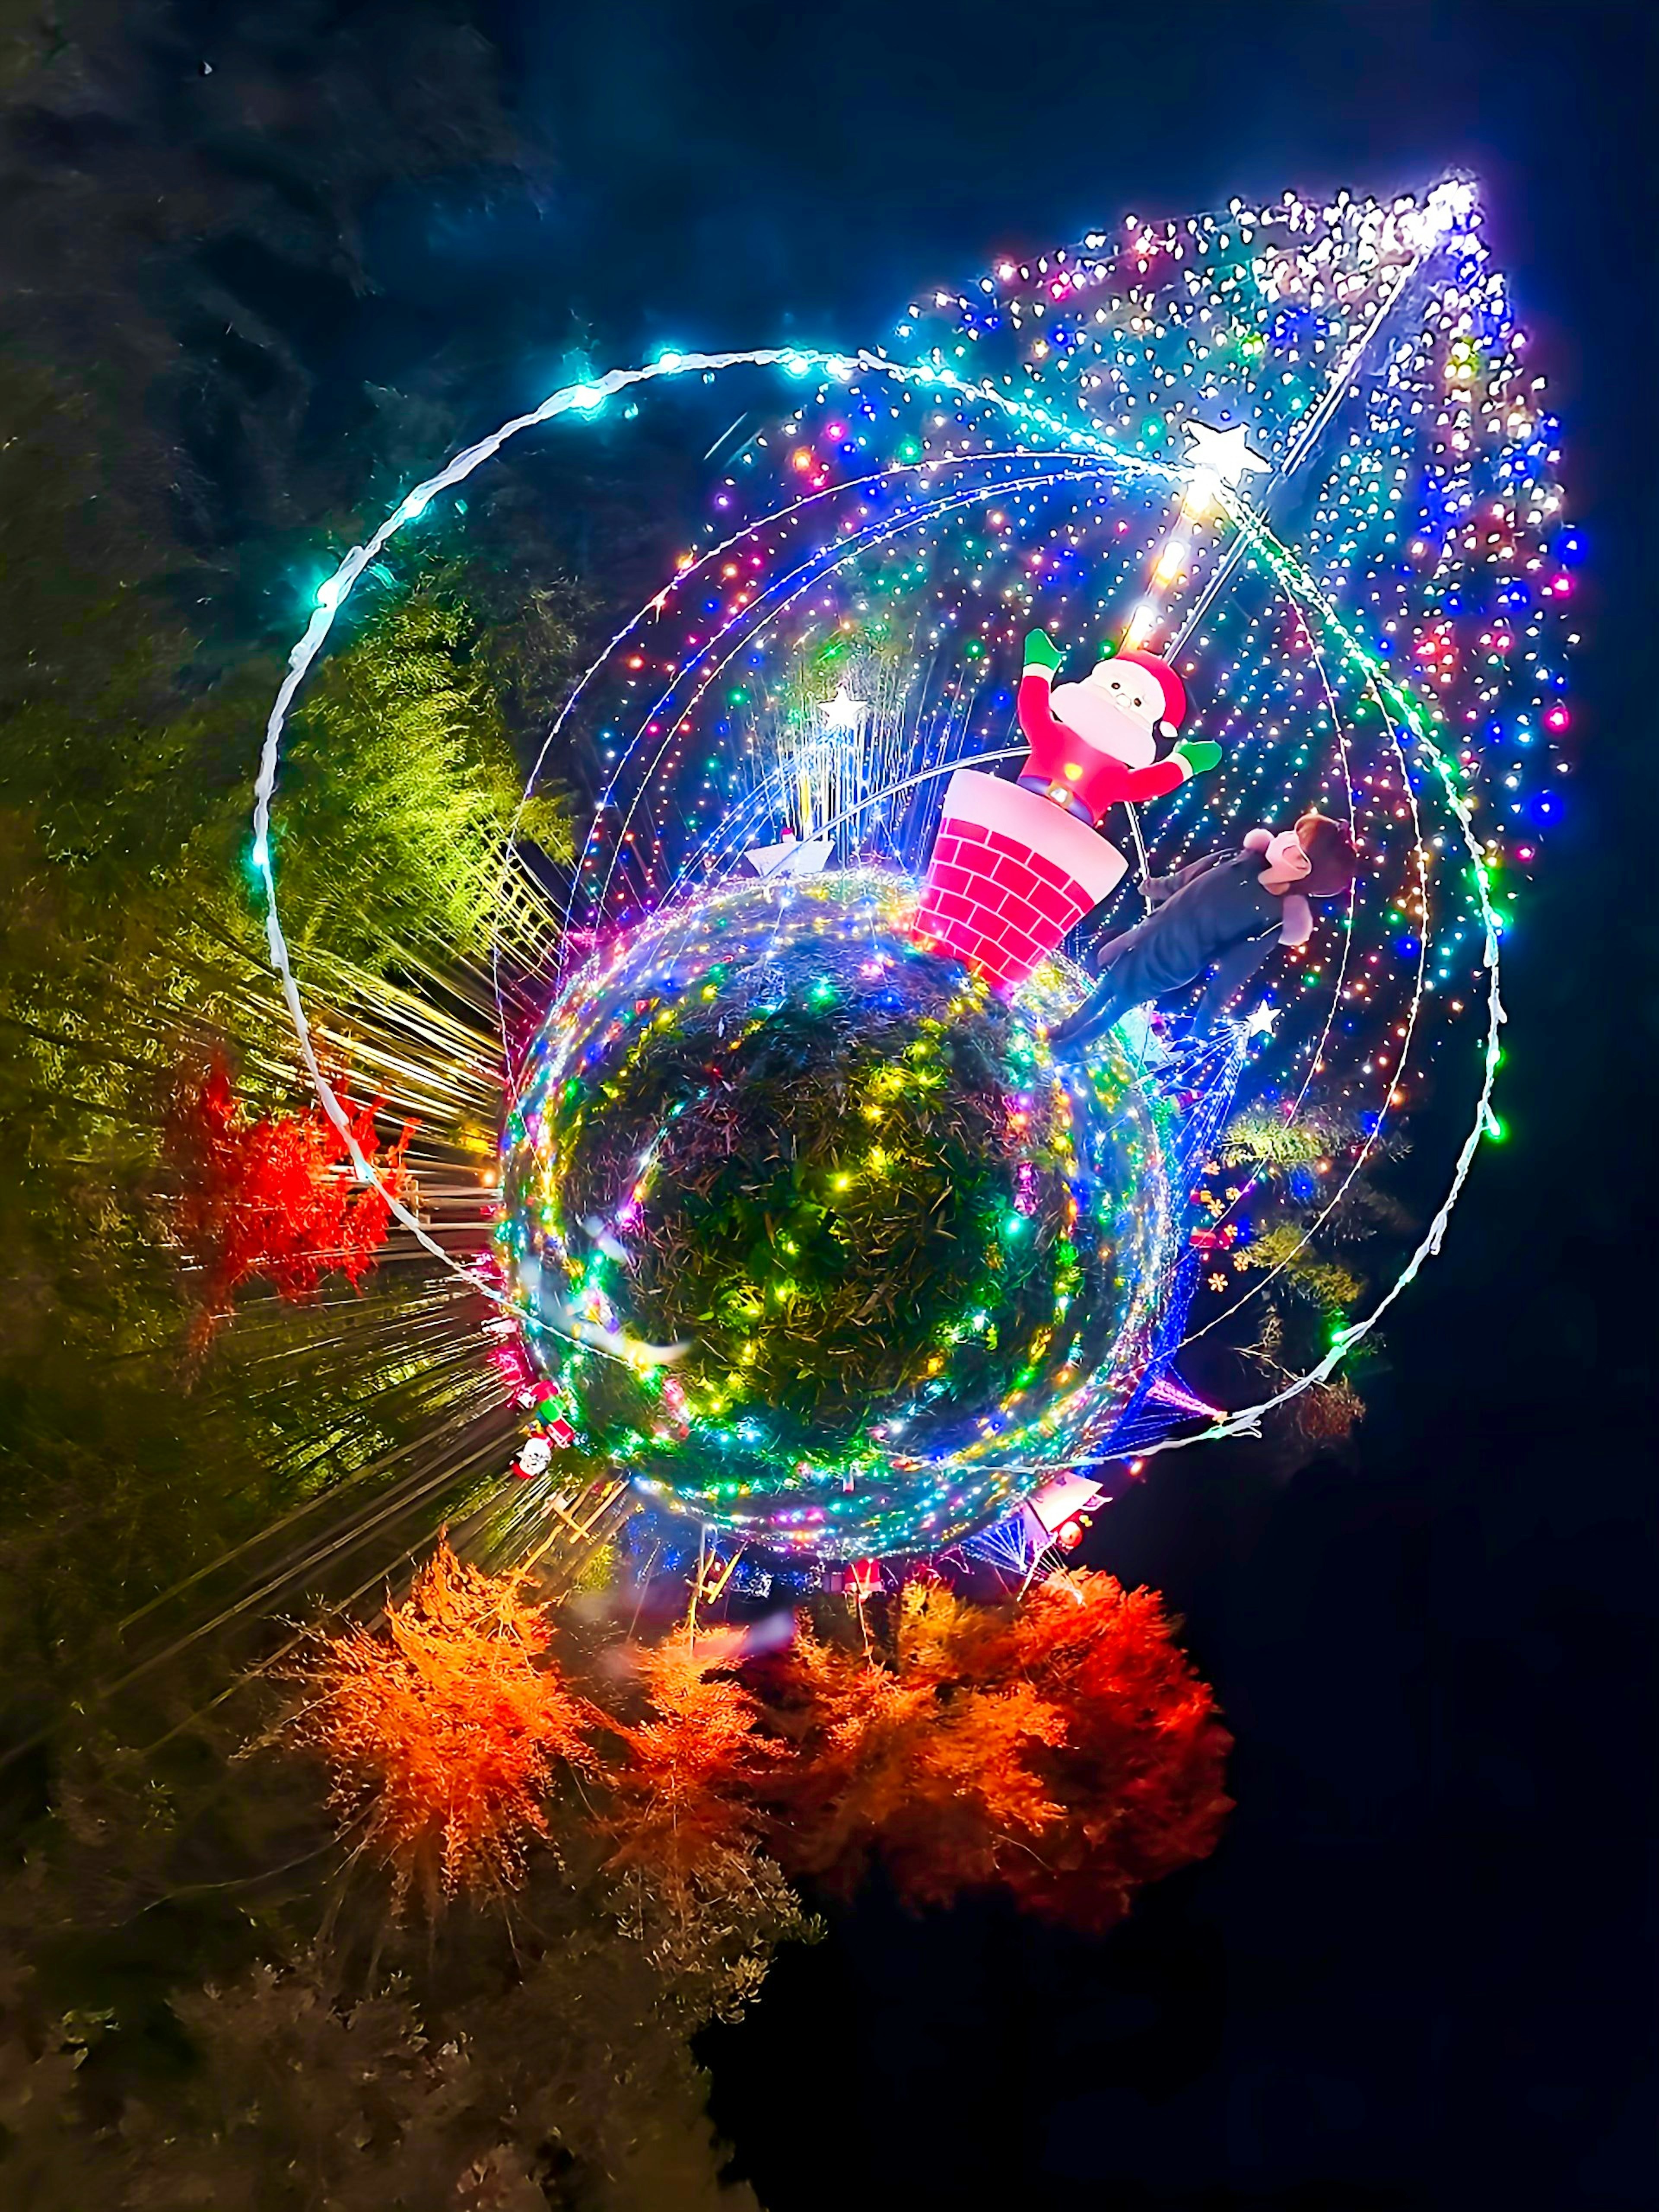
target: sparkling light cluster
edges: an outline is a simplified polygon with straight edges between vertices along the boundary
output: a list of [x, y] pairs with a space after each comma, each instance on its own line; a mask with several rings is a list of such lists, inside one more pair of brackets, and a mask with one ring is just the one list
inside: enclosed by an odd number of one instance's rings
[[[541, 1374], [556, 1382], [583, 1455], [631, 1474], [647, 1492], [732, 1533], [832, 1559], [938, 1548], [983, 1523], [1056, 1468], [1104, 1449], [1146, 1365], [1170, 1260], [1162, 1108], [1142, 1095], [1125, 1060], [1062, 1079], [1034, 1026], [1066, 988], [1054, 972], [1009, 1007], [904, 933], [914, 890], [891, 872], [868, 871], [716, 893], [628, 934], [566, 989], [541, 1033], [507, 1123], [498, 1255], [530, 1317], [526, 1340]], [[672, 1364], [644, 1348], [684, 1347]]]

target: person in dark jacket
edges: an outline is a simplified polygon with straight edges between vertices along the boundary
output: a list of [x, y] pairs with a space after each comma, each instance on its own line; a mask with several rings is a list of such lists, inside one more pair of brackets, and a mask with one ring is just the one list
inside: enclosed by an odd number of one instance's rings
[[1277, 946], [1303, 945], [1312, 933], [1311, 900], [1338, 897], [1351, 887], [1359, 871], [1358, 854], [1346, 826], [1310, 811], [1289, 831], [1252, 830], [1238, 850], [1208, 854], [1144, 887], [1151, 910], [1142, 922], [1100, 945], [1089, 962], [1099, 979], [1088, 1000], [1051, 1034], [1050, 1044], [1059, 1057], [1076, 1057], [1131, 1007], [1208, 977], [1196, 1015], [1196, 1027], [1209, 1030]]

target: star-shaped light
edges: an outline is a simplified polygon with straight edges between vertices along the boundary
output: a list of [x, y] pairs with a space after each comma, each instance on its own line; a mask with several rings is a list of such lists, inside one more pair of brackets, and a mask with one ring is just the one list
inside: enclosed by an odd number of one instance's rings
[[851, 696], [843, 683], [838, 688], [834, 698], [821, 707], [820, 716], [825, 730], [836, 732], [850, 732], [860, 727], [869, 713], [868, 705]]
[[1244, 1022], [1244, 1034], [1247, 1040], [1258, 1036], [1271, 1037], [1280, 1010], [1271, 1006], [1264, 999]]
[[1268, 472], [1269, 463], [1249, 450], [1247, 432], [1242, 425], [1224, 431], [1199, 422], [1184, 426], [1188, 442], [1187, 462], [1195, 473], [1207, 476], [1230, 489], [1236, 489], [1244, 476]]

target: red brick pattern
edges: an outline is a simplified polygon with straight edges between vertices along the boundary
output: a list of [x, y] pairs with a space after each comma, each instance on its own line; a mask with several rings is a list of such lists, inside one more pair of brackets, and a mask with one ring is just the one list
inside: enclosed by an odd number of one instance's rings
[[913, 937], [924, 946], [963, 959], [994, 986], [1018, 981], [1060, 945], [1065, 935], [1096, 901], [1065, 869], [1024, 842], [961, 817], [947, 815], [940, 828], [912, 929]]

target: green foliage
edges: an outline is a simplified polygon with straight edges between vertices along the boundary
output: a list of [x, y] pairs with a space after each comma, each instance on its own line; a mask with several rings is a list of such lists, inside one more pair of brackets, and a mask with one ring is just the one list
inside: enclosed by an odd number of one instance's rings
[[456, 1382], [376, 1323], [403, 1291], [395, 1281], [352, 1307], [349, 1332], [328, 1311], [276, 1309], [219, 1349], [204, 1376], [187, 1357], [189, 1291], [167, 1233], [158, 1148], [167, 1094], [181, 1061], [220, 1034], [273, 1037], [266, 984], [209, 919], [173, 908], [165, 886], [136, 874], [115, 911], [100, 894], [101, 869], [47, 858], [26, 816], [0, 811], [0, 866], [9, 861], [14, 893], [0, 912], [0, 1136], [11, 1171], [0, 1180], [0, 1655], [13, 1697], [33, 1712], [131, 1659], [114, 1632], [120, 1619], [320, 1486], [380, 1480], [375, 1462], [417, 1440]]
[[[637, 1296], [643, 1326], [669, 1337], [696, 1333], [700, 1348], [684, 1371], [693, 1385], [742, 1370], [756, 1401], [787, 1411], [805, 1425], [834, 1421], [879, 1395], [927, 1379], [939, 1314], [1000, 1296], [987, 1269], [1004, 1265], [997, 1233], [1012, 1193], [992, 1106], [967, 1083], [949, 1080], [936, 1042], [924, 1034], [901, 1060], [856, 1046], [847, 1052], [834, 1022], [786, 1008], [733, 1048], [729, 1112], [675, 1123], [664, 1140], [678, 1201], [642, 1250]], [[629, 1092], [629, 1076], [647, 1098], [688, 1096], [708, 1048], [699, 1036], [632, 1063], [606, 1113], [631, 1132], [640, 1100]], [[872, 1144], [891, 1172], [847, 1173]]]
[[[453, 958], [486, 955], [524, 778], [508, 743], [496, 670], [483, 646], [483, 624], [461, 596], [461, 578], [453, 567], [377, 608], [346, 647], [326, 662], [299, 716], [279, 793], [274, 854], [286, 927], [296, 944], [316, 939], [335, 954], [369, 968], [386, 962], [389, 946], [429, 948]], [[525, 827], [556, 857], [569, 856], [568, 829], [544, 799]]]
[[[1377, 1170], [1404, 1155], [1407, 1142], [1393, 1127], [1367, 1131], [1352, 1114], [1304, 1106], [1291, 1115], [1258, 1106], [1237, 1114], [1222, 1133], [1206, 1171], [1214, 1182], [1224, 1166], [1240, 1180], [1212, 1211], [1247, 1212], [1253, 1233], [1238, 1253], [1258, 1274], [1256, 1340], [1243, 1353], [1275, 1389], [1316, 1365], [1330, 1348], [1331, 1334], [1364, 1304], [1375, 1270], [1362, 1257], [1362, 1249], [1379, 1236], [1400, 1240], [1413, 1226], [1406, 1210], [1377, 1178]], [[1342, 1375], [1301, 1393], [1273, 1419], [1268, 1442], [1281, 1473], [1300, 1464], [1316, 1450], [1346, 1441], [1365, 1411], [1357, 1379], [1381, 1355], [1381, 1341], [1374, 1334], [1351, 1352]]]
[[1223, 1133], [1217, 1149], [1218, 1158], [1227, 1167], [1244, 1164], [1277, 1173], [1296, 1166], [1314, 1164], [1341, 1142], [1342, 1131], [1328, 1115], [1308, 1107], [1289, 1116], [1265, 1107], [1253, 1107], [1234, 1115]]
[[[486, 1917], [381, 1959], [378, 1897], [325, 1887], [338, 1861], [320, 1809], [281, 1760], [232, 1761], [229, 1741], [179, 1724], [228, 1692], [249, 1649], [228, 1643], [241, 1606], [263, 1660], [284, 1633], [270, 1617], [371, 1495], [380, 1547], [342, 1581], [392, 1561], [454, 1494], [446, 1441], [477, 1418], [476, 1372], [394, 1277], [343, 1311], [250, 1305], [199, 1369], [185, 1355], [188, 1290], [169, 1241], [157, 1139], [178, 1066], [228, 1038], [262, 1097], [292, 1103], [246, 866], [252, 763], [286, 653], [321, 576], [418, 473], [460, 441], [445, 397], [335, 388], [329, 433], [312, 404], [315, 330], [345, 330], [367, 283], [356, 222], [389, 185], [518, 153], [487, 44], [447, 11], [410, 0], [214, 22], [212, 77], [179, 70], [179, 25], [162, 0], [94, 0], [66, 16], [17, 17], [0, 65], [0, 166], [16, 218], [0, 238], [0, 567], [9, 645], [0, 665], [0, 1668], [7, 1680], [0, 1808], [16, 1851], [0, 1887], [0, 2202], [37, 2208], [729, 2208], [686, 2037], [750, 1987], [785, 1912], [761, 1869], [697, 1926], [572, 1856], [544, 1867], [513, 1926]], [[385, 970], [405, 951], [465, 957], [481, 945], [523, 773], [568, 678], [580, 609], [540, 522], [523, 506], [489, 548], [434, 514], [416, 559], [354, 597], [297, 719], [276, 808], [276, 858], [291, 921], [317, 975], [327, 953]], [[110, 1714], [99, 1687], [223, 1613], [224, 1631], [125, 1692], [117, 1710], [145, 1753], [72, 1753], [66, 1713]], [[518, 833], [556, 857], [568, 843], [563, 808], [538, 798]], [[301, 54], [317, 96], [270, 104]], [[486, 1428], [473, 1455], [498, 1467], [500, 1438]]]
[[1223, 1133], [1209, 1170], [1212, 1178], [1220, 1167], [1233, 1169], [1251, 1184], [1248, 1206], [1255, 1233], [1243, 1249], [1254, 1267], [1273, 1271], [1295, 1297], [1309, 1304], [1328, 1322], [1353, 1307], [1367, 1288], [1365, 1273], [1328, 1256], [1330, 1245], [1358, 1246], [1382, 1231], [1403, 1235], [1411, 1226], [1406, 1210], [1376, 1181], [1376, 1170], [1403, 1156], [1407, 1146], [1396, 1131], [1365, 1132], [1353, 1116], [1334, 1109], [1305, 1107], [1291, 1115], [1257, 1107], [1237, 1115]]
[[[87, 398], [14, 363], [0, 371], [0, 400], [16, 400], [18, 431], [0, 453], [0, 486], [21, 528], [0, 539], [0, 577], [34, 645], [0, 669], [0, 1130], [13, 1172], [0, 1181], [0, 1423], [8, 1478], [0, 1491], [0, 1652], [20, 1697], [82, 1685], [115, 1656], [112, 1623], [315, 1488], [350, 1481], [415, 1441], [438, 1409], [426, 1362], [375, 1338], [374, 1299], [349, 1348], [337, 1323], [283, 1316], [258, 1373], [227, 1349], [204, 1382], [184, 1357], [188, 1307], [176, 1254], [167, 1248], [157, 1139], [178, 1067], [225, 1036], [245, 1045], [277, 1103], [286, 1100], [281, 1030], [245, 868], [252, 766], [278, 670], [252, 642], [209, 667], [173, 607], [167, 572], [179, 549], [140, 527], [145, 501], [103, 448], [115, 441]], [[295, 771], [278, 798], [278, 851], [290, 921], [311, 949], [385, 968], [404, 946], [462, 959], [482, 948], [521, 782], [507, 719], [554, 684], [572, 637], [559, 589], [543, 591], [522, 626], [508, 619], [508, 581], [486, 562], [451, 556], [416, 568], [409, 592], [382, 588], [325, 667], [297, 732]], [[556, 802], [542, 800], [531, 824], [544, 849], [557, 852], [564, 826]]]
[[1249, 1248], [1255, 1265], [1279, 1271], [1329, 1319], [1341, 1316], [1355, 1304], [1364, 1288], [1363, 1279], [1339, 1263], [1321, 1259], [1309, 1244], [1302, 1230], [1294, 1224], [1283, 1222], [1255, 1238]]
[[[239, 2204], [280, 2212], [325, 2204], [356, 2212], [449, 2212], [459, 2207], [584, 2208], [584, 2212], [754, 2212], [748, 2190], [725, 2186], [688, 2038], [700, 2025], [741, 2008], [774, 1946], [802, 1925], [791, 1894], [767, 1861], [670, 1903], [636, 1872], [620, 1883], [603, 1869], [605, 1848], [567, 1814], [513, 1911], [455, 1909], [438, 1928], [403, 1935], [385, 1926], [383, 1887], [343, 1872], [313, 1814], [295, 1814], [292, 1766], [269, 1756], [227, 1768], [222, 1746], [196, 1735], [143, 1770], [119, 1755], [81, 1759], [62, 1782], [62, 1814], [0, 1895], [9, 1968], [0, 1983], [0, 2192], [40, 2212], [78, 2212], [94, 2201], [126, 2212]], [[326, 1941], [315, 1940], [319, 1862], [336, 1869]]]

